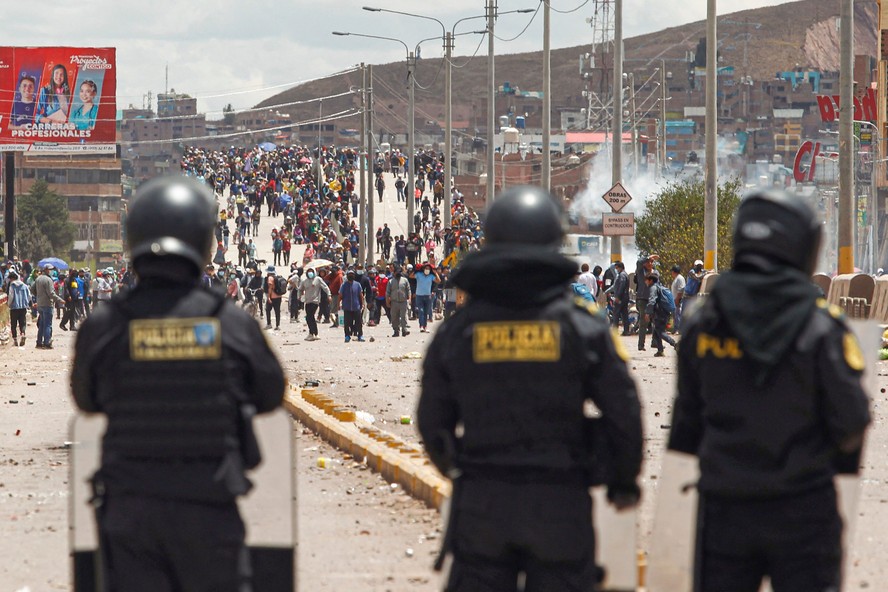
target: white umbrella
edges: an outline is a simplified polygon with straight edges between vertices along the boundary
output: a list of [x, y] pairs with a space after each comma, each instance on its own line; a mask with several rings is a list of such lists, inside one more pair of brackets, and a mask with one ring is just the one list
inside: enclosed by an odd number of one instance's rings
[[305, 270], [311, 269], [315, 269], [324, 267], [329, 266], [333, 266], [334, 264], [333, 262], [326, 259], [319, 258], [315, 259], [304, 265]]

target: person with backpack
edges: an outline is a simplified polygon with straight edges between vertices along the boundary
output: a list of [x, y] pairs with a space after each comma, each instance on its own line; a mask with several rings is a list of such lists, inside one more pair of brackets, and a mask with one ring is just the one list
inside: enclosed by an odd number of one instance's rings
[[267, 297], [267, 303], [265, 308], [266, 316], [266, 329], [272, 329], [271, 320], [272, 311], [274, 311], [276, 324], [273, 330], [280, 330], [280, 319], [281, 303], [283, 295], [287, 293], [287, 279], [276, 274], [276, 270], [274, 266], [268, 266], [266, 270], [267, 274], [264, 286], [264, 290]]
[[666, 333], [666, 327], [669, 317], [675, 310], [675, 304], [671, 291], [665, 286], [659, 283], [659, 272], [653, 270], [648, 273], [644, 280], [647, 286], [649, 295], [645, 315], [647, 323], [652, 329], [652, 337], [651, 341], [652, 347], [658, 351], [653, 357], [665, 357], [663, 341], [676, 348], [676, 341]]

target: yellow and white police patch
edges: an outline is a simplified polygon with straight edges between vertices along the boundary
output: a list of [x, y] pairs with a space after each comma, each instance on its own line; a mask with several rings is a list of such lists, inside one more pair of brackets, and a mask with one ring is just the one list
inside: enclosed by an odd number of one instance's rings
[[554, 362], [561, 359], [561, 348], [560, 323], [553, 321], [516, 321], [514, 322], [492, 322], [475, 324], [473, 328], [473, 360], [477, 363], [512, 362]]
[[865, 359], [858, 342], [857, 338], [850, 332], [846, 332], [843, 338], [843, 343], [844, 357], [847, 364], [852, 370], [861, 371], [865, 370]]
[[141, 319], [131, 321], [129, 325], [130, 349], [130, 358], [135, 361], [187, 361], [221, 359], [221, 328], [218, 319], [209, 317], [197, 318]]

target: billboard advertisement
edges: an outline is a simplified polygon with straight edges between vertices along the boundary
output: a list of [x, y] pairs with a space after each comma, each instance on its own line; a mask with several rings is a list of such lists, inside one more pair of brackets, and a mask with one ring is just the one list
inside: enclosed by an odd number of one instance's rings
[[116, 137], [116, 48], [24, 47], [0, 47], [0, 150], [51, 153], [114, 153]]

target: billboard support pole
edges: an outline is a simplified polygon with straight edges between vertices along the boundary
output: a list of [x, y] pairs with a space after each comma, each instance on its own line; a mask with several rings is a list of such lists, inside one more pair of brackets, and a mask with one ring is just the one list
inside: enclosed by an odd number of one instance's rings
[[15, 253], [14, 247], [15, 241], [15, 189], [14, 185], [15, 179], [15, 153], [7, 150], [4, 154], [5, 188], [5, 198], [4, 202], [5, 206], [4, 218], [5, 224], [5, 237], [7, 242], [6, 253], [7, 260], [11, 260]]

